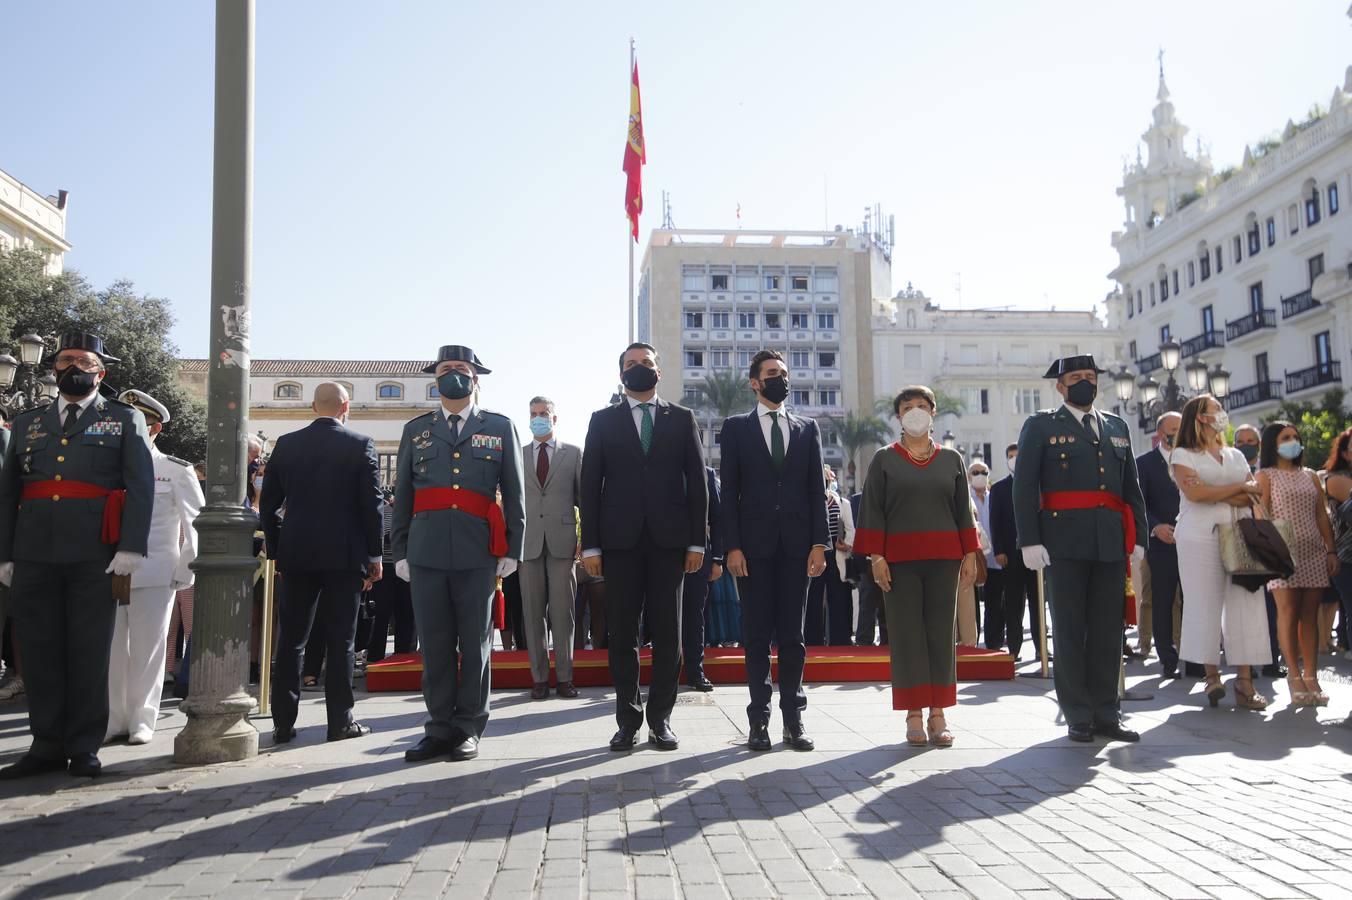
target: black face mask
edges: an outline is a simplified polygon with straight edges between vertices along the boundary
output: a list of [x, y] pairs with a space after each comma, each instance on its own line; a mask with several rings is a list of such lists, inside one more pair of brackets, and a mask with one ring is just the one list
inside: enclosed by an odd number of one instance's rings
[[59, 391], [68, 397], [83, 399], [95, 390], [97, 383], [97, 373], [86, 372], [74, 365], [70, 365], [59, 373], [57, 382]]
[[1072, 405], [1082, 408], [1091, 407], [1097, 395], [1097, 384], [1086, 380], [1069, 385], [1066, 392], [1066, 398]]
[[621, 373], [621, 380], [625, 387], [631, 391], [638, 393], [643, 393], [654, 389], [658, 382], [659, 378], [656, 370], [640, 365], [636, 365]]
[[1259, 446], [1252, 444], [1237, 445], [1237, 447], [1247, 462], [1251, 463], [1259, 456]]
[[761, 394], [769, 402], [778, 404], [783, 403], [790, 393], [787, 376], [778, 376], [762, 380]]
[[471, 376], [452, 370], [437, 377], [437, 385], [439, 393], [444, 397], [451, 400], [458, 400], [469, 396], [473, 389], [473, 380]]

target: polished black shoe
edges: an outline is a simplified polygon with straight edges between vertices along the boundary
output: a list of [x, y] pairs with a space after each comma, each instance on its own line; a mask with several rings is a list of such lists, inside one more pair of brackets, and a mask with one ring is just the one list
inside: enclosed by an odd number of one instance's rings
[[1175, 680], [1178, 676], [1177, 667], [1166, 667], [1162, 670], [1161, 677], [1162, 680]]
[[549, 694], [549, 687], [548, 682], [535, 682], [531, 690], [530, 696], [532, 700], [543, 700], [548, 698]]
[[800, 722], [792, 725], [785, 725], [783, 732], [783, 738], [786, 745], [796, 751], [811, 751], [815, 749], [815, 743], [805, 732], [804, 726]]
[[754, 751], [767, 751], [771, 749], [772, 745], [768, 730], [768, 725], [761, 723], [750, 725], [747, 743], [748, 748]]
[[617, 752], [623, 752], [632, 750], [635, 746], [637, 742], [637, 728], [630, 726], [621, 726], [611, 739], [609, 745], [611, 750]]
[[82, 777], [96, 777], [100, 775], [102, 767], [97, 755], [93, 753], [78, 753], [72, 755], [69, 762], [68, 772], [73, 776]]
[[1285, 666], [1280, 664], [1269, 664], [1262, 667], [1260, 671], [1260, 675], [1265, 678], [1278, 679], [1287, 677], [1288, 672]]
[[349, 723], [343, 728], [335, 731], [331, 729], [327, 735], [327, 740], [330, 742], [365, 736], [370, 734], [372, 730], [370, 726], [365, 725], [359, 722], [354, 721]]
[[294, 727], [279, 726], [273, 730], [273, 744], [277, 745], [289, 743], [296, 737], [296, 731]]
[[700, 692], [709, 692], [713, 691], [714, 687], [713, 683], [706, 677], [702, 675], [699, 679], [690, 683], [691, 689]]
[[456, 744], [451, 753], [452, 760], [459, 761], [464, 761], [476, 758], [479, 754], [479, 739], [474, 736], [468, 736], [463, 738], [460, 742]]
[[429, 736], [425, 736], [418, 744], [406, 751], [404, 757], [407, 762], [420, 762], [430, 760], [442, 756], [449, 756], [456, 746], [454, 742]]
[[658, 750], [671, 751], [678, 749], [679, 743], [677, 737], [671, 729], [668, 723], [664, 722], [656, 728], [650, 726], [649, 730], [648, 743]]
[[23, 756], [15, 763], [0, 769], [0, 780], [11, 780], [24, 778], [46, 773], [65, 771], [67, 767], [67, 761], [63, 758], [44, 758], [35, 756], [30, 753]]
[[1093, 730], [1090, 725], [1076, 724], [1068, 725], [1068, 736], [1070, 740], [1085, 743], [1092, 742], [1093, 738]]
[[1110, 740], [1125, 742], [1137, 742], [1140, 738], [1138, 733], [1125, 727], [1121, 721], [1109, 724], [1095, 724], [1092, 730], [1093, 734], [1104, 737]]

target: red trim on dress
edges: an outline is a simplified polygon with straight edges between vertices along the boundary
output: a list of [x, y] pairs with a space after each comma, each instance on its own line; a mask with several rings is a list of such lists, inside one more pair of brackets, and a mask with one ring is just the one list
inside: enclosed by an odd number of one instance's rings
[[979, 548], [976, 530], [972, 528], [961, 531], [942, 531], [889, 533], [871, 529], [857, 529], [853, 546], [853, 552], [861, 555], [882, 554], [889, 563], [929, 560], [959, 560], [968, 552]]
[[925, 468], [939, 455], [939, 451], [942, 449], [939, 444], [931, 442], [934, 451], [923, 461], [916, 461], [905, 448], [899, 439], [890, 446], [900, 457], [918, 468]]
[[873, 529], [856, 528], [852, 549], [853, 553], [863, 555], [882, 554], [884, 550], [886, 534], [882, 531]]
[[893, 710], [906, 710], [930, 708], [945, 708], [957, 705], [956, 684], [938, 685], [927, 684], [904, 688], [892, 687]]

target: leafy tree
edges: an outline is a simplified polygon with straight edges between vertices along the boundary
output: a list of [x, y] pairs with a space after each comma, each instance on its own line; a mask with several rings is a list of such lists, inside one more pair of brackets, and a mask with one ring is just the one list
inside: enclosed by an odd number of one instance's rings
[[46, 274], [41, 255], [21, 249], [0, 253], [0, 344], [17, 348], [17, 338], [31, 331], [45, 338], [50, 352], [56, 336], [66, 331], [81, 330], [102, 336], [110, 353], [122, 360], [109, 368], [104, 392], [113, 395], [131, 386], [146, 391], [167, 406], [173, 418], [156, 442], [164, 452], [196, 462], [206, 458], [205, 409], [178, 384], [178, 351], [167, 335], [175, 321], [167, 300], [137, 294], [131, 281], [119, 280], [101, 292], [94, 289], [78, 272], [70, 271], [55, 277]]
[[1290, 421], [1299, 430], [1305, 450], [1304, 458], [1308, 466], [1319, 468], [1327, 458], [1335, 438], [1351, 424], [1344, 406], [1345, 391], [1339, 387], [1328, 391], [1321, 397], [1318, 403], [1283, 401], [1274, 415], [1262, 421], [1264, 425], [1277, 420]]
[[830, 419], [846, 452], [848, 474], [851, 484], [855, 484], [857, 455], [863, 449], [871, 445], [885, 443], [891, 436], [891, 429], [884, 418], [876, 414], [858, 414], [852, 410], [844, 416], [832, 416]]
[[[950, 393], [943, 389], [930, 386], [935, 396], [937, 408], [936, 416], [951, 415], [961, 417], [965, 411], [965, 406], [962, 400], [956, 395]], [[893, 402], [895, 398], [894, 394], [890, 396], [879, 396], [874, 403], [874, 413], [886, 417], [894, 416]]]
[[731, 369], [713, 370], [703, 381], [695, 385], [700, 394], [693, 404], [698, 411], [716, 417], [719, 422], [750, 403], [750, 386], [740, 371]]

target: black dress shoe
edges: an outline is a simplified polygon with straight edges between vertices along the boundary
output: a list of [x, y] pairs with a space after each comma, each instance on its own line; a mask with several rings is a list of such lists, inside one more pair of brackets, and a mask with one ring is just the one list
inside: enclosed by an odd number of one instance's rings
[[1068, 736], [1070, 740], [1085, 743], [1092, 742], [1093, 738], [1093, 730], [1090, 725], [1078, 724], [1073, 724], [1068, 726]]
[[327, 739], [330, 742], [360, 737], [371, 734], [371, 727], [355, 721], [349, 723], [342, 729], [328, 732]]
[[530, 695], [532, 700], [545, 700], [549, 695], [549, 686], [547, 682], [541, 683], [534, 683]]
[[668, 723], [664, 722], [655, 728], [650, 725], [648, 743], [658, 750], [671, 751], [678, 749], [679, 743], [676, 735], [672, 732]]
[[768, 725], [763, 723], [755, 723], [750, 725], [747, 743], [748, 748], [754, 751], [767, 751], [771, 749], [772, 743], [768, 731]]
[[97, 777], [101, 772], [102, 764], [95, 753], [78, 753], [72, 755], [69, 762], [68, 772], [73, 776], [82, 777]]
[[0, 769], [0, 780], [13, 780], [41, 774], [67, 770], [67, 761], [63, 758], [42, 758], [29, 753], [20, 758], [16, 763]]
[[1110, 724], [1095, 724], [1092, 729], [1093, 734], [1105, 737], [1110, 740], [1125, 742], [1137, 742], [1140, 738], [1138, 733], [1125, 727], [1121, 721]]
[[405, 762], [420, 762], [430, 760], [442, 756], [449, 756], [455, 747], [454, 742], [429, 736], [425, 736], [419, 743], [405, 752]]
[[273, 741], [274, 745], [290, 743], [296, 736], [296, 731], [294, 727], [280, 726], [274, 729], [273, 736]]
[[464, 761], [476, 758], [479, 754], [479, 739], [474, 736], [467, 736], [462, 739], [453, 749], [451, 753], [452, 760], [459, 761]]
[[787, 746], [796, 751], [811, 751], [815, 749], [815, 742], [806, 735], [804, 727], [801, 722], [790, 725], [785, 725], [783, 732], [783, 739]]
[[632, 750], [637, 742], [637, 728], [632, 726], [621, 726], [611, 739], [609, 745], [611, 750], [617, 752], [623, 752]]
[[688, 686], [693, 690], [701, 692], [711, 692], [714, 687], [713, 683], [705, 676], [701, 674], [699, 678], [691, 682]]
[[1177, 667], [1165, 667], [1162, 671], [1161, 676], [1162, 680], [1172, 680], [1177, 679], [1178, 676]]
[[1261, 676], [1267, 678], [1278, 679], [1287, 677], [1288, 671], [1284, 665], [1276, 664], [1269, 664], [1262, 667], [1260, 672]]

